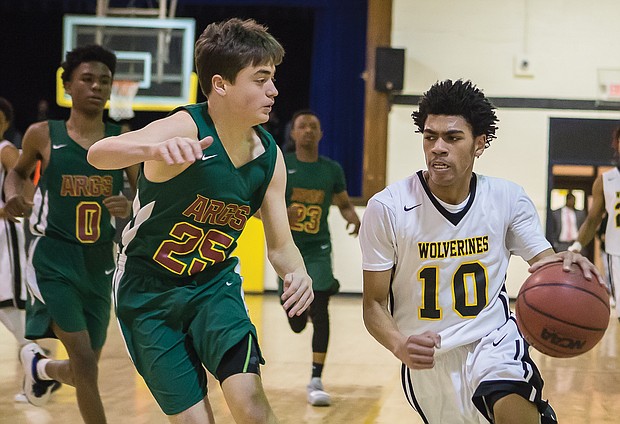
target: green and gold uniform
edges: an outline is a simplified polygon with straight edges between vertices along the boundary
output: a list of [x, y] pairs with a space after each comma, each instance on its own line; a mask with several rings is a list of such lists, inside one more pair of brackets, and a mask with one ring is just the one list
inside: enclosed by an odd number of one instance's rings
[[219, 138], [204, 103], [182, 107], [195, 120], [199, 139], [211, 135], [215, 141], [203, 151], [203, 156], [174, 178], [162, 183], [149, 182], [141, 173], [139, 178], [133, 218], [122, 233], [119, 267], [114, 284], [116, 310], [127, 347], [138, 371], [143, 377], [163, 411], [169, 415], [181, 412], [203, 399], [207, 391], [206, 375], [201, 363], [215, 376], [225, 353], [249, 334], [256, 339], [256, 330], [249, 318], [243, 296], [237, 258], [231, 255], [248, 219], [259, 209], [275, 168], [277, 147], [272, 137], [260, 126], [255, 127], [266, 151], [250, 162], [238, 168], [232, 163]]
[[[331, 251], [331, 238], [328, 223], [328, 216], [333, 196], [346, 190], [345, 176], [342, 167], [336, 162], [320, 155], [316, 162], [307, 162], [299, 161], [294, 153], [289, 153], [284, 156], [287, 169], [287, 181], [286, 196], [287, 206], [292, 207], [296, 210], [296, 219], [290, 226], [294, 240], [303, 257], [307, 270], [313, 281], [313, 290], [334, 293], [338, 291], [339, 285], [332, 272]], [[280, 292], [282, 289], [282, 283], [280, 279]]]
[[[54, 321], [63, 331], [72, 332], [88, 330], [93, 349], [99, 350], [105, 342], [111, 307], [111, 280], [115, 267], [113, 249], [114, 219], [102, 202], [106, 197], [120, 194], [123, 186], [123, 170], [97, 170], [86, 161], [87, 151], [68, 135], [65, 121], [48, 120], [51, 141], [49, 162], [41, 177], [35, 194], [33, 211], [30, 220], [31, 231], [37, 237], [31, 246], [28, 274], [29, 301], [27, 307], [26, 336], [32, 339], [54, 336], [50, 329], [50, 320]], [[120, 126], [106, 123], [105, 137], [120, 134]]]

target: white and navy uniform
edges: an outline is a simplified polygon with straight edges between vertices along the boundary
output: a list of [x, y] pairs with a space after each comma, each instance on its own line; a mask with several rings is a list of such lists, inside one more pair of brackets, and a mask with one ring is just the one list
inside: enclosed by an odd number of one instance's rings
[[607, 274], [610, 278], [610, 288], [615, 300], [617, 316], [620, 317], [620, 236], [620, 171], [617, 167], [605, 172], [602, 176], [605, 206], [608, 216], [607, 225], [605, 231], [605, 250], [608, 255]]
[[[25, 277], [26, 253], [25, 255], [25, 239], [23, 222], [14, 223], [7, 219], [0, 219], [0, 307], [14, 306], [20, 309], [24, 309], [26, 296]], [[7, 171], [0, 166], [0, 189], [3, 187]], [[0, 152], [9, 145], [12, 145], [10, 141], [4, 140], [0, 142]], [[4, 193], [0, 191], [0, 208], [4, 207]]]
[[536, 209], [521, 187], [506, 180], [472, 174], [469, 197], [460, 205], [449, 205], [435, 198], [423, 177], [423, 170], [407, 178], [393, 184], [371, 198], [364, 214], [360, 235], [364, 271], [392, 271], [389, 299], [389, 309], [400, 331], [407, 336], [432, 331], [441, 335], [441, 347], [435, 351], [435, 368], [428, 370], [411, 370], [402, 365], [402, 383], [407, 398], [426, 423], [484, 423], [493, 419], [488, 397], [499, 392], [517, 393], [537, 404], [542, 413], [548, 404], [541, 399], [543, 381], [528, 354], [528, 346], [518, 331], [509, 307], [509, 300], [505, 287], [505, 276], [511, 255], [517, 255], [528, 261], [551, 246], [544, 236]]

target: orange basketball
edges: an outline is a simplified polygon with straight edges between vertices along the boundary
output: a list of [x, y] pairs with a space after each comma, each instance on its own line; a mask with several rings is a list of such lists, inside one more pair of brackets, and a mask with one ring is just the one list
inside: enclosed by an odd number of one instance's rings
[[584, 278], [581, 268], [574, 264], [569, 272], [564, 272], [561, 261], [542, 266], [528, 277], [519, 291], [515, 306], [515, 313], [520, 331], [531, 346], [543, 353], [554, 357], [567, 358], [579, 355], [591, 349], [601, 340], [608, 326], [610, 313], [609, 295], [604, 287], [595, 280], [589, 281]]

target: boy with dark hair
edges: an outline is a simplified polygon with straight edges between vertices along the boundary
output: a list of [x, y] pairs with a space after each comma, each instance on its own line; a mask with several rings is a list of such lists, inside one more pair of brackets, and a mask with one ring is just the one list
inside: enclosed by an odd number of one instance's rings
[[[14, 336], [20, 348], [31, 342], [25, 338], [25, 303], [26, 297], [25, 274], [26, 257], [24, 225], [23, 220], [10, 220], [4, 210], [4, 197], [0, 195], [0, 320]], [[13, 109], [11, 103], [4, 98], [0, 97], [0, 187], [3, 186], [7, 173], [14, 167], [19, 157], [19, 150], [8, 140], [4, 139], [4, 134], [10, 126], [13, 119]], [[24, 399], [21, 393], [16, 396], [16, 400]]]
[[426, 168], [403, 180], [390, 185], [371, 199], [364, 214], [360, 234], [363, 262], [363, 315], [367, 330], [402, 362], [401, 379], [406, 398], [427, 424], [485, 423], [544, 424], [557, 422], [552, 409], [542, 397], [543, 380], [528, 353], [529, 347], [517, 328], [504, 283], [510, 255], [516, 254], [526, 260], [532, 271], [549, 262], [562, 262], [566, 271], [575, 262], [593, 284], [603, 284], [599, 272], [584, 256], [570, 252], [555, 253], [543, 235], [536, 209], [522, 188], [512, 182], [473, 173], [473, 164], [495, 136], [497, 118], [493, 106], [479, 89], [469, 81], [446, 80], [435, 84], [425, 93], [412, 117], [422, 135]]
[[60, 64], [63, 71], [61, 78], [64, 83], [70, 82], [74, 72], [81, 64], [91, 62], [99, 62], [106, 66], [113, 76], [115, 72], [117, 62], [116, 55], [111, 51], [99, 45], [87, 45], [89, 46], [79, 47], [69, 52], [67, 52], [65, 60]]
[[264, 393], [260, 376], [260, 366], [263, 362], [254, 325], [250, 321], [244, 301], [238, 258], [232, 256], [238, 239], [250, 217], [260, 211], [264, 225], [269, 260], [284, 281], [283, 306], [290, 316], [303, 314], [313, 300], [312, 283], [289, 230], [285, 202], [285, 165], [275, 140], [259, 125], [267, 121], [278, 92], [274, 84], [275, 67], [282, 61], [284, 49], [264, 28], [252, 20], [232, 19], [224, 22], [210, 24], [196, 42], [196, 68], [207, 102], [181, 107], [165, 118], [153, 122], [142, 129], [102, 140], [89, 150], [89, 161], [100, 169], [115, 169], [143, 162], [132, 219], [122, 234], [118, 271], [115, 276], [115, 305], [123, 336], [133, 361], [160, 406], [172, 423], [213, 423], [214, 419], [207, 395], [207, 378], [203, 365], [218, 379], [234, 420], [240, 423], [273, 423], [277, 421]]
[[[31, 248], [31, 269], [28, 276], [29, 298], [27, 305], [26, 336], [31, 339], [54, 337], [61, 340], [69, 356], [68, 360], [48, 360], [35, 343], [23, 346], [20, 357], [26, 374], [24, 390], [29, 401], [38, 407], [45, 404], [56, 381], [74, 386], [81, 415], [86, 423], [106, 423], [105, 415], [98, 388], [98, 361], [106, 338], [111, 306], [111, 279], [115, 268], [113, 238], [115, 233], [114, 217], [126, 217], [130, 211], [130, 203], [121, 193], [123, 185], [123, 171], [101, 171], [88, 164], [86, 157], [88, 149], [101, 138], [120, 133], [120, 127], [103, 121], [104, 107], [110, 96], [116, 60], [113, 53], [96, 44], [77, 48], [67, 54], [67, 60], [62, 64], [64, 87], [73, 100], [68, 121], [48, 120], [31, 125], [24, 136], [22, 153], [15, 167], [9, 174], [4, 188], [7, 201], [4, 209], [11, 218], [26, 216], [32, 208], [30, 219], [31, 231], [36, 237]], [[33, 173], [38, 161], [41, 161], [41, 174], [33, 204], [24, 193], [25, 184]], [[130, 181], [134, 186], [138, 168], [125, 169]]]
[[[307, 269], [312, 279], [315, 298], [309, 309], [301, 315], [288, 318], [291, 329], [296, 333], [302, 332], [310, 319], [313, 327], [312, 346], [312, 369], [311, 378], [307, 388], [307, 401], [314, 406], [329, 406], [332, 398], [324, 389], [321, 377], [326, 358], [330, 332], [330, 320], [328, 308], [330, 297], [339, 291], [339, 284], [332, 272], [332, 246], [328, 219], [331, 203], [337, 205], [353, 236], [357, 236], [360, 225], [360, 221], [347, 193], [344, 173], [341, 166], [336, 162], [319, 154], [319, 144], [323, 135], [319, 118], [315, 113], [309, 110], [302, 110], [293, 114], [291, 136], [295, 143], [295, 151], [284, 155], [287, 171], [287, 186], [286, 195], [290, 227], [296, 244], [302, 254]], [[279, 289], [281, 292], [283, 282], [279, 278]]]

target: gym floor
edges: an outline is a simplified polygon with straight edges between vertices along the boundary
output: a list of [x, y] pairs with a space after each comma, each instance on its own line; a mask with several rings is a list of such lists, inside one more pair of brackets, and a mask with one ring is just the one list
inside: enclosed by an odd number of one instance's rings
[[[262, 350], [267, 362], [262, 371], [264, 385], [272, 407], [282, 423], [333, 424], [367, 424], [422, 423], [405, 399], [400, 386], [399, 362], [367, 333], [361, 319], [361, 297], [357, 295], [340, 295], [333, 298], [330, 306], [332, 331], [327, 363], [323, 375], [324, 388], [332, 395], [332, 407], [313, 407], [307, 404], [305, 387], [310, 377], [310, 346], [311, 330], [295, 335], [289, 328], [276, 294], [246, 295], [252, 318], [258, 329]], [[613, 311], [608, 329], [602, 341], [591, 351], [573, 359], [558, 359], [549, 357], [532, 350], [532, 356], [538, 365], [545, 380], [545, 396], [557, 412], [560, 424], [592, 424], [617, 423], [620, 415], [620, 348], [617, 344], [620, 334], [620, 325]], [[130, 362], [116, 324], [112, 320], [100, 364], [100, 389], [109, 423], [160, 424], [168, 422]], [[0, 423], [21, 424], [81, 423], [73, 388], [64, 386], [54, 394], [47, 406], [39, 407], [13, 401], [21, 385], [22, 373], [18, 358], [18, 348], [13, 336], [0, 325]], [[220, 424], [234, 423], [217, 382], [211, 378], [209, 389], [216, 420]], [[52, 350], [56, 358], [63, 358], [67, 355], [56, 340], [42, 340], [42, 345]]]

